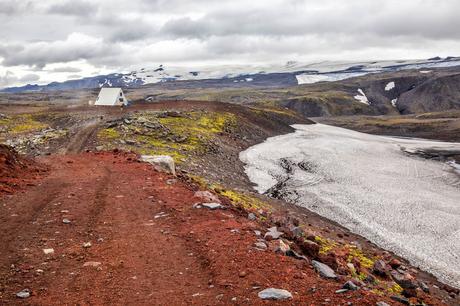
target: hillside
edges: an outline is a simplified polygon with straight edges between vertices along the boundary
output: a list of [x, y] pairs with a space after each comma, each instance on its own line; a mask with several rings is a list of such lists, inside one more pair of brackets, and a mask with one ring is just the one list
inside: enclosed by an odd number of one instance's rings
[[[405, 303], [439, 305], [454, 305], [458, 300], [458, 290], [440, 283], [431, 276], [338, 225], [300, 207], [254, 193], [238, 157], [239, 152], [269, 137], [290, 132], [292, 123], [313, 123], [286, 109], [249, 107], [215, 102], [165, 101], [154, 104], [138, 104], [124, 110], [116, 108], [16, 105], [3, 106], [1, 140], [48, 166], [48, 172], [30, 178], [27, 173], [21, 173], [19, 179], [32, 180], [28, 185], [17, 186], [0, 198], [2, 241], [5, 250], [0, 257], [0, 299], [8, 304], [19, 301], [18, 294], [32, 304], [47, 305], [64, 300], [68, 303], [134, 302], [139, 305], [167, 301], [174, 304], [222, 304], [237, 303], [264, 304], [262, 290], [270, 288], [283, 289], [289, 303], [311, 304], [319, 301], [333, 305], [365, 305]], [[138, 154], [167, 154], [175, 158], [177, 176], [155, 171], [150, 164], [140, 162]], [[211, 202], [222, 205], [213, 210], [202, 204]], [[14, 235], [20, 227], [21, 236]]]

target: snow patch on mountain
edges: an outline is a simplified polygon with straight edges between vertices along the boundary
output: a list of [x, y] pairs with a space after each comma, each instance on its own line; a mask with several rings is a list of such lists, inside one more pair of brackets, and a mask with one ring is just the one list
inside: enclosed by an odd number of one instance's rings
[[395, 82], [393, 81], [391, 82], [389, 82], [385, 87], [385, 91], [389, 91], [395, 88]]
[[365, 104], [370, 105], [370, 103], [367, 97], [363, 91], [363, 90], [359, 88], [358, 90], [357, 90], [359, 94], [354, 96], [354, 98], [360, 102]]

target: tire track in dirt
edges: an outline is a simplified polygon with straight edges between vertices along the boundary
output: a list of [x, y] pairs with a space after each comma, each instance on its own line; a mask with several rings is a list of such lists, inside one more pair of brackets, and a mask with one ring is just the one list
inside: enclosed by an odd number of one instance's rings
[[99, 125], [100, 119], [91, 119], [80, 126], [77, 131], [75, 135], [73, 135], [69, 143], [65, 149], [65, 154], [74, 154], [82, 152], [87, 142], [97, 129]]

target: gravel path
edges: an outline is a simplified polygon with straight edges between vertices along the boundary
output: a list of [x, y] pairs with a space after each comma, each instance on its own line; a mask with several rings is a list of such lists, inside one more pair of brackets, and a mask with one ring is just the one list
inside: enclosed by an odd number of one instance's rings
[[265, 192], [280, 182], [276, 187], [283, 198], [316, 212], [343, 225], [383, 247], [395, 252], [450, 284], [460, 287], [460, 188], [459, 179], [452, 167], [444, 163], [424, 159], [404, 153], [401, 148], [411, 151], [433, 147], [445, 150], [460, 150], [460, 143], [447, 143], [432, 141], [375, 136], [335, 127], [319, 124], [315, 125], [296, 125], [297, 132], [272, 138], [241, 153], [240, 158], [246, 165], [246, 172], [252, 182], [256, 183], [258, 192]]

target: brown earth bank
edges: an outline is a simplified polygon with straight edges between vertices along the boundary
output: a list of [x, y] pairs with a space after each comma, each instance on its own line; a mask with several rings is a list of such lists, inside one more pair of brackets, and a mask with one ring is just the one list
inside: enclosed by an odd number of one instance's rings
[[37, 163], [34, 161], [19, 155], [18, 153], [9, 147], [3, 144], [0, 144], [0, 195], [6, 193], [11, 193], [16, 189], [18, 189], [27, 185], [33, 185], [34, 178], [36, 178], [46, 171], [46, 167]]
[[[396, 296], [404, 303], [439, 305], [457, 303], [446, 292], [438, 289], [439, 283], [429, 283], [430, 295], [412, 286], [417, 280], [407, 277], [407, 270], [413, 275], [419, 273], [388, 254], [383, 260], [368, 266], [365, 247], [347, 250], [340, 240], [354, 239], [348, 232], [339, 232], [331, 225], [321, 229], [313, 224], [325, 221], [301, 218], [293, 217], [287, 211], [265, 202], [255, 206], [256, 200], [237, 201], [232, 193], [219, 187], [206, 191], [203, 186], [180, 171], [177, 177], [153, 170], [151, 165], [138, 162], [135, 153], [101, 152], [72, 155], [51, 155], [39, 159], [51, 169], [35, 186], [27, 186], [26, 193], [15, 193], [1, 198], [0, 223], [2, 251], [0, 255], [0, 304], [11, 305], [211, 305], [221, 304], [250, 305], [280, 304], [299, 305], [386, 305], [396, 305], [400, 303], [390, 297]], [[270, 287], [288, 290], [293, 297], [283, 301], [270, 301], [259, 299], [258, 292]], [[327, 263], [336, 271], [336, 279], [324, 279], [313, 268], [313, 259]], [[395, 274], [390, 265], [405, 274], [399, 286], [391, 280], [390, 273]], [[279, 238], [265, 234], [270, 226], [277, 226], [284, 234]], [[313, 234], [315, 230], [337, 235], [336, 242]], [[354, 263], [355, 273], [365, 274], [367, 279], [361, 280], [344, 269]], [[339, 291], [349, 279], [360, 288], [356, 290]], [[215, 210], [198, 204], [211, 201], [223, 205]], [[325, 252], [332, 242], [343, 247], [333, 254]], [[408, 299], [401, 297], [401, 286], [406, 287], [404, 294], [412, 297]], [[16, 297], [19, 292], [25, 293], [26, 298]], [[394, 285], [387, 290], [387, 282]]]

